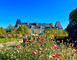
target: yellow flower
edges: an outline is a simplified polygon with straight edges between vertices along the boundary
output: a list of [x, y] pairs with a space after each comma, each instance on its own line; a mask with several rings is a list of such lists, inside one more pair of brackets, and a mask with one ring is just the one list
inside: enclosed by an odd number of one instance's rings
[[3, 54], [4, 54], [3, 50], [2, 53]]
[[10, 55], [13, 56], [13, 55], [14, 54]]
[[16, 58], [16, 56], [13, 57]]
[[49, 49], [48, 48], [48, 50], [49, 50]]
[[9, 54], [6, 55], [9, 56]]

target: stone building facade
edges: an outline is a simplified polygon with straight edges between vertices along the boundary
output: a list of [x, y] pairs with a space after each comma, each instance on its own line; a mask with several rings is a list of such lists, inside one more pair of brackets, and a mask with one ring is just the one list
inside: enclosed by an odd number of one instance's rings
[[59, 21], [56, 22], [55, 26], [53, 26], [53, 23], [41, 23], [35, 22], [37, 23], [32, 23], [26, 22], [28, 23], [22, 23], [20, 19], [17, 19], [17, 21], [15, 27], [15, 28], [19, 28], [19, 26], [24, 25], [26, 25], [28, 28], [30, 33], [32, 33], [36, 32], [38, 34], [42, 33], [46, 30], [45, 29], [49, 28], [53, 28], [53, 27], [60, 30], [64, 30], [63, 29]]

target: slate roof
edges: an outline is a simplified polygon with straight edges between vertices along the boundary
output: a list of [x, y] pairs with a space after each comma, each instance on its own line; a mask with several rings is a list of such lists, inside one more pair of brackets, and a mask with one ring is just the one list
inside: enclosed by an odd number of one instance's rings
[[[52, 24], [51, 26], [52, 23], [38, 23], [38, 27], [36, 24], [37, 23], [29, 23], [29, 25], [26, 23], [21, 23], [20, 19], [17, 19], [17, 21], [15, 27], [18, 27], [18, 25], [23, 25], [23, 24], [27, 26], [29, 28], [37, 29], [41, 28], [44, 29], [48, 28], [52, 28]], [[59, 21], [57, 21], [55, 25], [55, 28], [61, 29], [62, 27]]]
[[62, 27], [59, 21], [57, 21], [55, 25], [55, 28], [62, 29]]
[[37, 28], [37, 29], [42, 27], [43, 28], [48, 28], [52, 25], [50, 24], [40, 23], [39, 22], [37, 27], [36, 23], [29, 23], [29, 25], [26, 23], [22, 23], [22, 26], [24, 24], [29, 28], [34, 27], [32, 28]]
[[32, 28], [36, 29], [43, 28], [45, 29], [46, 28], [52, 27], [50, 22], [49, 24], [47, 23], [38, 23], [38, 27], [36, 24], [37, 23], [29, 23], [29, 25], [26, 23], [21, 23], [20, 19], [17, 19], [17, 21], [15, 27], [18, 27], [18, 25], [23, 25], [23, 24], [27, 26], [28, 28]]

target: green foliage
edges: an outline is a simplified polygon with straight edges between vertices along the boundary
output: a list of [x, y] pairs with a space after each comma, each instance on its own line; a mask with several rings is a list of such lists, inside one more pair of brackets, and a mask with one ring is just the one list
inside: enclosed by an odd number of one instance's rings
[[[61, 31], [57, 29], [53, 28], [45, 30], [45, 32], [44, 33], [48, 35], [46, 36], [52, 36], [50, 35], [59, 36], [68, 36], [68, 32], [66, 31]], [[56, 33], [58, 34], [55, 34]]]
[[17, 33], [20, 34], [28, 34], [29, 32], [29, 30], [26, 25], [22, 25], [17, 29]]
[[14, 26], [13, 26], [10, 24], [7, 29], [7, 32], [11, 32], [14, 31]]
[[0, 35], [5, 34], [6, 34], [6, 29], [5, 29], [1, 27], [0, 28]]
[[69, 16], [69, 20], [72, 24], [73, 25], [77, 24], [77, 8], [71, 12]]
[[66, 29], [68, 31], [70, 31], [72, 29], [77, 29], [77, 8], [71, 12], [69, 16], [69, 24]]
[[7, 38], [7, 41], [6, 38], [0, 38], [0, 43], [4, 42], [2, 43], [11, 42], [19, 40], [23, 40], [19, 38]]
[[[45, 38], [42, 36], [35, 36], [35, 37], [29, 36], [27, 40], [26, 39], [25, 43], [22, 43], [22, 40], [17, 40], [17, 42], [11, 43], [7, 44], [9, 43], [3, 43], [3, 47], [1, 48], [0, 49], [0, 60], [77, 60], [77, 52], [75, 48], [71, 48], [74, 47], [70, 45], [74, 43], [72, 43], [70, 44], [69, 42], [67, 47], [66, 42], [61, 42], [60, 45], [56, 43], [59, 43], [60, 41], [55, 42], [55, 40], [52, 40], [46, 37]], [[30, 37], [33, 39], [28, 40]], [[37, 38], [38, 37], [40, 38]], [[37, 39], [34, 39], [35, 38]]]

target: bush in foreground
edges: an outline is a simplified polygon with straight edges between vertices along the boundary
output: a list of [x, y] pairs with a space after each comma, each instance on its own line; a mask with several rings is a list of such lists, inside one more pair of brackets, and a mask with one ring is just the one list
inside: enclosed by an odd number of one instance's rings
[[[72, 43], [68, 44], [69, 46], [68, 48], [65, 42], [63, 45], [64, 40], [63, 42], [62, 40], [62, 44], [61, 42], [60, 45], [56, 45], [58, 44], [53, 40], [50, 39], [52, 38], [48, 38], [43, 36], [36, 36], [38, 37], [35, 36], [30, 38], [32, 39], [31, 40], [27, 40], [26, 38], [26, 42], [20, 45], [17, 45], [17, 44], [10, 47], [8, 47], [4, 44], [5, 47], [1, 48], [0, 49], [0, 57], [1, 59], [10, 60], [76, 60], [77, 58], [77, 50], [71, 47], [73, 47], [73, 44]], [[18, 43], [20, 41], [19, 39]]]

